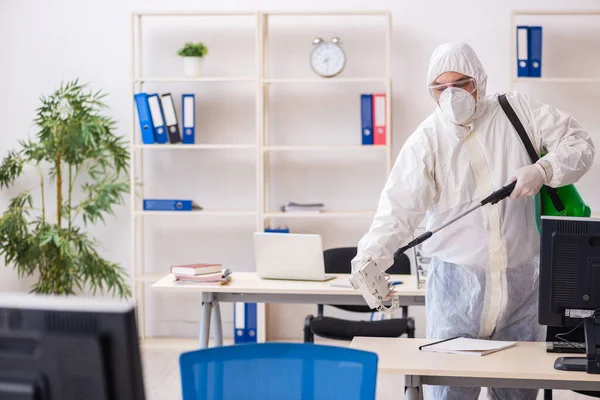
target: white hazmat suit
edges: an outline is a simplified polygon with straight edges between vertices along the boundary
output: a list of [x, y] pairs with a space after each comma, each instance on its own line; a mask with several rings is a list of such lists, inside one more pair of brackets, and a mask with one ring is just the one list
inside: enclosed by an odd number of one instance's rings
[[[426, 218], [426, 229], [430, 230], [455, 217], [510, 181], [519, 168], [531, 165], [531, 161], [520, 139], [498, 103], [497, 95], [486, 96], [486, 72], [473, 50], [466, 43], [441, 45], [432, 55], [428, 75], [428, 84], [434, 82], [442, 73], [452, 71], [474, 78], [477, 86], [477, 107], [472, 119], [464, 125], [458, 125], [445, 118], [439, 107], [427, 118], [407, 140], [398, 157], [381, 195], [377, 211], [369, 231], [359, 242], [357, 255], [353, 262], [353, 269], [370, 257], [386, 270], [393, 263], [393, 252], [410, 241], [417, 226]], [[426, 287], [426, 334], [428, 338], [441, 339], [457, 336], [502, 340], [541, 341], [545, 331], [537, 322], [537, 307], [539, 263], [539, 235], [536, 224], [534, 197], [528, 196], [516, 200], [506, 199], [494, 205], [487, 205], [437, 233], [423, 244], [423, 252], [432, 257]], [[524, 126], [538, 154], [545, 153], [546, 185], [557, 187], [577, 182], [591, 168], [595, 151], [590, 137], [573, 118], [561, 111], [518, 93], [508, 92], [507, 98]], [[477, 399], [480, 388], [426, 387], [427, 399]], [[496, 399], [535, 399], [537, 391], [518, 389], [490, 389], [490, 396]]]

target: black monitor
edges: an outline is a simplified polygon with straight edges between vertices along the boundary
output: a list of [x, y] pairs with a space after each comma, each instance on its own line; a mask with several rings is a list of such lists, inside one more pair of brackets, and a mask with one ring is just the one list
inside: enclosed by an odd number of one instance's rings
[[126, 302], [77, 297], [66, 297], [23, 294], [0, 294], [0, 400], [144, 400], [145, 398], [134, 306]]
[[586, 357], [560, 357], [555, 364], [556, 369], [586, 371], [590, 373], [600, 373], [600, 291], [600, 219], [567, 217], [551, 217], [543, 216], [541, 225], [540, 270], [539, 305], [539, 323], [543, 325], [577, 328], [583, 326], [585, 334], [586, 348]]

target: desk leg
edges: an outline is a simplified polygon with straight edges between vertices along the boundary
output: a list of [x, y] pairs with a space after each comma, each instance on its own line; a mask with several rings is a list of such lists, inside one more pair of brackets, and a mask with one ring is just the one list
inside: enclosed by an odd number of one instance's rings
[[213, 337], [215, 346], [223, 346], [223, 338], [222, 325], [220, 309], [219, 301], [217, 299], [213, 299], [212, 306], [212, 316], [214, 325], [213, 326]]
[[213, 297], [212, 293], [202, 293], [202, 313], [200, 326], [199, 343], [199, 348], [204, 349], [208, 348], [209, 340], [210, 327], [211, 317], [211, 313]]
[[420, 380], [419, 376], [407, 375], [405, 378], [405, 396], [406, 400], [423, 400], [423, 390], [420, 384]]

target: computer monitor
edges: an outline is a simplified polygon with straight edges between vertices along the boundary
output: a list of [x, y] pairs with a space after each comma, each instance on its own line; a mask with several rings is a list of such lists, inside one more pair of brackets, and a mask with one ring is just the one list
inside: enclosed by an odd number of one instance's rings
[[600, 310], [600, 219], [567, 217], [555, 217], [543, 216], [541, 224], [540, 268], [539, 305], [538, 323], [548, 326], [584, 327], [586, 346], [586, 357], [560, 357], [555, 364], [556, 369], [586, 371], [590, 373], [600, 373], [600, 316], [597, 315]]
[[51, 296], [27, 294], [0, 294], [0, 400], [144, 400], [145, 398], [134, 306], [126, 302], [69, 296]]

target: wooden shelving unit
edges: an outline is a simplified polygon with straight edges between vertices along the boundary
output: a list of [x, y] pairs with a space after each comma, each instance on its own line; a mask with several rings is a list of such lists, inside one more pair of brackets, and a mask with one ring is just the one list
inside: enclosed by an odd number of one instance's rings
[[248, 149], [256, 149], [256, 145], [252, 144], [186, 144], [152, 145], [138, 145], [134, 145], [134, 149], [142, 149], [155, 151], [172, 150], [225, 150]]
[[[173, 12], [141, 12], [132, 14], [131, 29], [132, 52], [131, 56], [132, 108], [133, 124], [131, 136], [131, 174], [130, 181], [133, 188], [137, 182], [142, 184], [137, 197], [133, 190], [131, 196], [131, 270], [134, 298], [138, 303], [138, 321], [141, 340], [146, 339], [146, 323], [145, 284], [158, 280], [160, 274], [152, 274], [145, 271], [143, 251], [145, 243], [144, 232], [144, 219], [164, 216], [171, 218], [187, 217], [198, 218], [205, 216], [226, 218], [244, 216], [255, 217], [256, 231], [263, 231], [272, 218], [301, 219], [356, 218], [373, 218], [375, 210], [345, 210], [324, 212], [319, 214], [270, 212], [269, 198], [272, 187], [269, 181], [269, 170], [270, 154], [278, 152], [318, 152], [325, 151], [370, 152], [380, 153], [386, 164], [385, 173], [386, 178], [392, 167], [392, 92], [391, 59], [392, 21], [389, 11], [318, 11], [286, 12], [278, 11], [218, 12], [177, 11]], [[386, 104], [387, 130], [386, 145], [366, 146], [349, 144], [315, 145], [273, 145], [269, 143], [269, 91], [273, 84], [304, 84], [308, 83], [328, 84], [377, 84], [385, 89], [377, 91], [386, 93]], [[132, 94], [143, 92], [145, 83], [166, 83], [189, 84], [206, 83], [209, 91], [211, 83], [255, 84], [255, 143], [203, 144], [185, 145], [181, 144], [147, 145], [141, 144], [137, 114]], [[303, 18], [314, 16], [380, 16], [385, 24], [385, 55], [382, 61], [385, 65], [385, 76], [374, 77], [298, 78], [274, 78], [269, 75], [268, 67], [269, 21], [280, 16]], [[158, 151], [254, 151], [256, 166], [256, 208], [249, 210], [206, 210], [186, 212], [154, 212], [141, 210], [144, 176], [142, 168], [144, 153]], [[180, 17], [223, 17], [226, 25], [228, 16], [247, 17], [254, 20], [256, 71], [255, 76], [225, 77], [205, 77], [194, 79], [179, 77], [152, 77], [144, 75], [142, 55], [142, 26], [145, 18]], [[258, 305], [258, 342], [266, 341], [265, 305]], [[250, 253], [247, 258], [253, 259]]]
[[355, 145], [284, 145], [282, 146], [264, 146], [262, 151], [266, 152], [297, 151], [329, 151], [349, 150], [358, 151], [383, 151], [387, 150], [387, 146], [383, 146], [375, 145], [371, 146]]
[[305, 212], [307, 213], [299, 212], [276, 212], [264, 213], [264, 218], [287, 218], [291, 219], [298, 218], [340, 218], [363, 217], [368, 217], [372, 218], [375, 214], [375, 210], [371, 211], [347, 211], [325, 212], [315, 213]]

